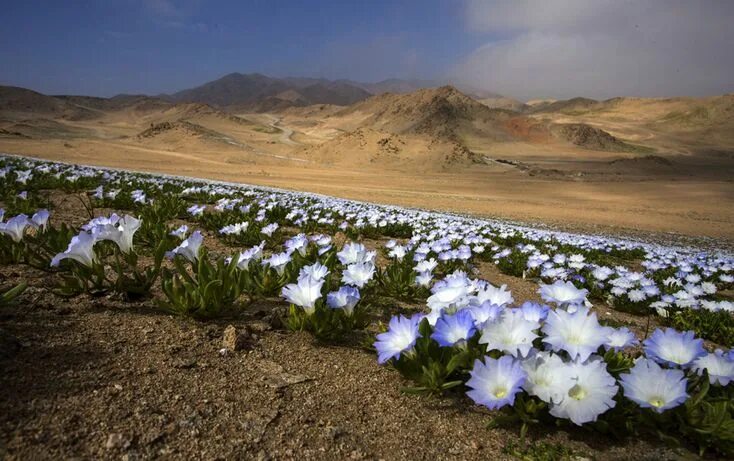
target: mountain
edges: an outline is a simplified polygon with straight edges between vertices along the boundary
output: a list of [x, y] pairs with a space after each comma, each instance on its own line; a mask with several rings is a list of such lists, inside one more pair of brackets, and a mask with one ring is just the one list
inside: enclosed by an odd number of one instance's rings
[[358, 87], [342, 81], [330, 81], [323, 79], [299, 78], [288, 78], [282, 79], [269, 77], [261, 74], [247, 74], [233, 73], [216, 80], [191, 89], [180, 91], [169, 96], [174, 102], [198, 102], [220, 107], [242, 110], [253, 109], [266, 110], [279, 109], [292, 106], [302, 106], [314, 104], [326, 104], [349, 105], [369, 97], [370, 93]]
[[[300, 107], [316, 104], [342, 105], [347, 106], [366, 99], [371, 96], [387, 93], [400, 94], [412, 93], [419, 90], [444, 86], [446, 82], [431, 80], [407, 79], [389, 79], [374, 83], [367, 83], [343, 79], [334, 81], [321, 78], [289, 77], [283, 78], [275, 78], [256, 73], [252, 74], [231, 73], [221, 78], [190, 89], [183, 90], [169, 95], [162, 95], [162, 98], [174, 102], [198, 102], [220, 107], [235, 111], [252, 111], [259, 112], [284, 110], [289, 107]], [[503, 98], [502, 95], [467, 86], [458, 86], [459, 90], [475, 99]], [[519, 107], [523, 104], [518, 102], [512, 107]]]
[[501, 121], [510, 117], [509, 112], [492, 109], [464, 94], [455, 88], [449, 85], [436, 88], [428, 88], [405, 94], [384, 93], [353, 105], [336, 114], [336, 116], [351, 116], [358, 121], [359, 127], [367, 127], [397, 134], [408, 133], [422, 133], [437, 137], [454, 140], [463, 132], [485, 131], [485, 135], [504, 137], [499, 130], [495, 129]]

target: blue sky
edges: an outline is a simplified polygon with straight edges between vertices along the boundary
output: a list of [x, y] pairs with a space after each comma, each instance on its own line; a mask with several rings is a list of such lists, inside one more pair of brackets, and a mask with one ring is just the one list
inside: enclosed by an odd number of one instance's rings
[[161, 93], [187, 88], [232, 72], [257, 72], [279, 76], [317, 76], [375, 81], [386, 78], [430, 78], [442, 76], [460, 54], [467, 54], [482, 43], [481, 35], [464, 32], [462, 10], [452, 2], [417, 0], [404, 2], [327, 0], [313, 1], [220, 1], [128, 0], [124, 1], [13, 2], [3, 7], [0, 31], [1, 82], [33, 88], [46, 93], [81, 93], [107, 96], [123, 92]]
[[231, 72], [258, 72], [275, 76], [304, 76], [376, 81], [387, 78], [450, 79], [522, 99], [582, 97], [707, 95], [734, 91], [734, 28], [729, 24], [734, 12], [733, 1], [705, 0], [447, 0], [252, 0], [248, 1], [160, 0], [36, 1], [5, 1], [0, 14], [0, 83], [22, 86], [50, 94], [83, 94], [109, 96], [120, 93], [158, 94], [192, 87]]

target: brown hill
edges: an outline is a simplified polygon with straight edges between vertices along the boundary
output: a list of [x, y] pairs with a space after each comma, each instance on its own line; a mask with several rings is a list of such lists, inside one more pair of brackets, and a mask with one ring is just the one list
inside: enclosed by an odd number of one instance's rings
[[367, 127], [392, 133], [418, 133], [457, 142], [465, 135], [469, 134], [502, 139], [506, 139], [506, 133], [500, 128], [500, 122], [510, 117], [509, 112], [490, 108], [465, 95], [450, 85], [438, 88], [424, 89], [408, 94], [395, 94], [387, 93], [372, 97], [345, 109], [334, 116], [350, 117], [358, 127]]
[[581, 123], [575, 123], [573, 124], [557, 124], [551, 125], [550, 129], [551, 133], [560, 139], [567, 141], [575, 145], [586, 149], [613, 152], [634, 152], [646, 150], [642, 148], [625, 142], [615, 137], [603, 130]]
[[93, 118], [98, 115], [95, 111], [77, 105], [52, 96], [45, 95], [34, 91], [23, 88], [7, 86], [0, 86], [0, 111], [6, 116], [14, 118], [31, 118], [39, 116], [43, 116], [52, 118], [57, 117], [73, 120], [79, 120]]
[[[220, 107], [232, 107], [238, 110], [247, 109], [267, 109], [275, 107], [287, 107], [290, 101], [293, 105], [326, 104], [348, 105], [369, 97], [370, 93], [361, 88], [342, 81], [335, 82], [321, 79], [281, 79], [270, 77], [260, 74], [248, 74], [232, 73], [214, 81], [206, 83], [197, 87], [181, 91], [169, 96], [173, 101], [182, 102], [198, 102]], [[297, 93], [297, 97], [283, 97], [288, 91]]]

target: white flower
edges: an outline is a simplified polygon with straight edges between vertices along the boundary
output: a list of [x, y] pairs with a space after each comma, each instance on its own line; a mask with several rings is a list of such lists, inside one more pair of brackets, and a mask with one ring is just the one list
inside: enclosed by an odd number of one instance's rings
[[67, 249], [62, 253], [55, 255], [51, 262], [51, 267], [57, 267], [62, 260], [67, 259], [72, 259], [90, 268], [96, 261], [96, 256], [93, 247], [96, 241], [93, 235], [87, 232], [81, 232], [81, 233], [73, 237]]
[[325, 278], [329, 273], [329, 269], [318, 261], [312, 265], [302, 267], [299, 273], [299, 277], [309, 276], [316, 280], [321, 280]]
[[262, 261], [262, 265], [267, 265], [275, 270], [279, 276], [283, 274], [286, 266], [291, 260], [290, 254], [286, 252], [274, 254], [269, 258]]
[[297, 284], [289, 284], [282, 289], [282, 296], [291, 303], [303, 308], [308, 315], [312, 315], [315, 311], [315, 303], [321, 296], [321, 289], [325, 280], [316, 280], [307, 275], [298, 279]]
[[554, 402], [550, 408], [550, 412], [554, 417], [569, 419], [575, 424], [580, 425], [597, 420], [598, 416], [617, 405], [613, 398], [618, 390], [615, 379], [606, 371], [606, 365], [604, 361], [595, 359], [587, 362], [574, 362], [567, 364], [565, 371], [567, 379], [559, 385], [559, 389], [565, 389], [559, 402]]
[[97, 241], [107, 240], [112, 241], [117, 244], [120, 249], [123, 253], [128, 253], [132, 250], [133, 244], [133, 239], [135, 232], [141, 227], [141, 221], [129, 215], [125, 216], [114, 224], [107, 224], [95, 226], [92, 230], [92, 233], [95, 237]]
[[494, 305], [503, 306], [511, 304], [514, 300], [510, 291], [507, 290], [507, 285], [502, 284], [499, 288], [487, 283], [485, 287], [477, 292], [476, 297], [478, 301], [478, 304], [482, 304], [483, 302], [488, 301]]
[[491, 321], [487, 321], [484, 325], [481, 336], [479, 340], [479, 344], [487, 344], [487, 350], [500, 350], [517, 357], [521, 357], [526, 356], [532, 347], [532, 342], [539, 336], [533, 332], [539, 328], [539, 323], [526, 320], [521, 310], [517, 309], [504, 309], [498, 319]]
[[0, 223], [0, 233], [8, 235], [14, 242], [20, 242], [23, 238], [26, 227], [31, 223], [25, 214], [21, 214], [9, 219], [6, 223]]
[[540, 284], [539, 292], [543, 300], [549, 302], [556, 303], [559, 307], [571, 305], [581, 305], [585, 303], [588, 290], [584, 289], [578, 289], [570, 282], [563, 282], [558, 280], [551, 285]]
[[527, 374], [527, 380], [522, 387], [531, 395], [536, 396], [546, 403], [558, 402], [562, 399], [564, 387], [567, 379], [566, 372], [566, 365], [558, 355], [540, 351], [537, 355], [529, 357], [522, 362], [522, 365]]
[[572, 313], [561, 310], [550, 311], [543, 328], [545, 335], [543, 342], [550, 345], [554, 351], [567, 351], [572, 359], [577, 359], [584, 361], [602, 345], [606, 342], [611, 331], [610, 327], [602, 327], [598, 322], [596, 313], [590, 313], [587, 307], [579, 307], [577, 311]]
[[343, 273], [342, 280], [346, 284], [355, 286], [362, 289], [372, 278], [375, 271], [375, 266], [370, 262], [366, 262], [364, 263], [354, 263], [347, 266]]
[[183, 241], [180, 245], [170, 252], [166, 253], [169, 257], [173, 257], [176, 255], [181, 255], [191, 262], [196, 262], [198, 259], [201, 245], [203, 242], [203, 236], [197, 229], [190, 237]]

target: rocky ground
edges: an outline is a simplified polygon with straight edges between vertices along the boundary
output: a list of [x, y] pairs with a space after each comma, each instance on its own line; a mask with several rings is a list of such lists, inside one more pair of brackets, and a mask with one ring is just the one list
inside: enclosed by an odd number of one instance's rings
[[[371, 459], [514, 459], [519, 443], [519, 428], [486, 429], [493, 413], [473, 405], [460, 391], [443, 397], [415, 396], [400, 392], [407, 383], [392, 369], [378, 366], [374, 352], [369, 350], [372, 335], [356, 335], [343, 345], [320, 345], [307, 333], [289, 333], [281, 327], [277, 313], [285, 305], [275, 298], [246, 306], [238, 316], [204, 323], [172, 316], [158, 309], [153, 298], [130, 304], [108, 296], [65, 299], [52, 294], [54, 275], [22, 266], [0, 267], [0, 286], [26, 280], [30, 286], [15, 305], [0, 309], [0, 457], [7, 459]], [[530, 429], [525, 457], [559, 450], [577, 459], [681, 459], [692, 456], [688, 450], [671, 450], [649, 440], [612, 440], [584, 430], [544, 427]], [[503, 275], [492, 264], [481, 264], [477, 275], [496, 284], [508, 283], [517, 301], [537, 298], [535, 282]], [[54, 219], [77, 224], [85, 221], [80, 202], [70, 195], [56, 193]], [[599, 304], [599, 317], [629, 326], [642, 334], [648, 327], [646, 319], [619, 313]], [[392, 309], [388, 304], [378, 316], [386, 321]], [[366, 241], [373, 249], [382, 242]], [[209, 235], [207, 245], [218, 249]]]

